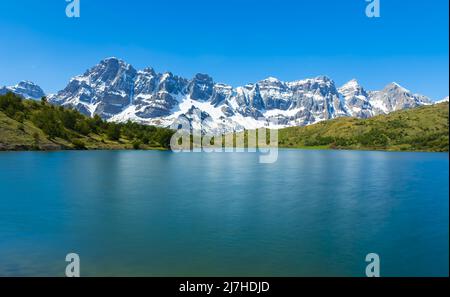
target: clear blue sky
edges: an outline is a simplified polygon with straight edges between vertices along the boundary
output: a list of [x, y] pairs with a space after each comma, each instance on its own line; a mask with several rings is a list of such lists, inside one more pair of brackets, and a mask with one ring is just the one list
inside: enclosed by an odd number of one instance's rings
[[64, 87], [72, 76], [82, 73], [105, 57], [116, 56], [129, 62], [139, 69], [150, 65], [160, 72], [168, 70], [188, 78], [199, 72], [208, 73], [218, 82], [224, 82], [236, 86], [274, 76], [286, 81], [327, 74], [339, 85], [355, 77], [368, 89], [379, 89], [393, 80], [416, 92], [438, 99], [449, 94], [449, 29], [448, 0], [381, 0], [381, 19], [370, 19], [365, 16], [365, 0], [176, 0], [81, 0], [81, 19], [68, 19], [65, 14], [66, 0], [1, 0], [0, 5], [0, 85], [10, 85], [25, 79], [34, 81], [48, 92], [54, 92]]

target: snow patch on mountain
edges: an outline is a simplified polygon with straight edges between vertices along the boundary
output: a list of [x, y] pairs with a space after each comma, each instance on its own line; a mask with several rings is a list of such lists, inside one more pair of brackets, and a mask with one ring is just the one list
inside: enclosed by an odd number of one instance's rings
[[437, 104], [447, 102], [449, 102], [449, 96], [448, 96], [443, 99], [439, 100], [435, 102]]
[[14, 86], [9, 86], [1, 87], [0, 90], [0, 95], [3, 95], [9, 92], [13, 93], [27, 99], [39, 100], [46, 95], [45, 94], [44, 92], [39, 86], [32, 82], [28, 81], [22, 81], [20, 82]]

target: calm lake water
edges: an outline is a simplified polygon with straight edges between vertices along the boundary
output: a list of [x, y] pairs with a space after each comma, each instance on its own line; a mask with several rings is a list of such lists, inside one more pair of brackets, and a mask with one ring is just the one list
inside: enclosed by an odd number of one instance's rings
[[81, 259], [81, 274], [85, 276], [115, 275], [174, 276], [365, 276], [365, 255], [374, 251], [381, 257], [381, 276], [449, 276], [449, 154], [332, 151], [281, 150], [276, 164], [258, 164], [258, 155], [247, 153], [188, 153], [123, 151], [57, 152], [22, 152], [0, 153], [0, 276], [50, 275], [64, 276], [66, 253], [77, 252]]

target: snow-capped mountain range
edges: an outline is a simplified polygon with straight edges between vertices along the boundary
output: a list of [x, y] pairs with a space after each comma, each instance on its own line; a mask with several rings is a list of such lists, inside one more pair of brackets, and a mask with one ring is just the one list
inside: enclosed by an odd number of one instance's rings
[[23, 81], [14, 86], [4, 87], [0, 87], [0, 95], [3, 95], [9, 92], [16, 94], [25, 98], [37, 100], [42, 98], [45, 94], [43, 90], [37, 85], [32, 82], [28, 81]]
[[[346, 116], [365, 118], [398, 110], [431, 104], [431, 100], [424, 96], [415, 94], [395, 83], [388, 84], [382, 91], [366, 91], [355, 79], [338, 88], [332, 80], [325, 76], [289, 82], [284, 82], [272, 77], [258, 82], [235, 88], [229, 85], [214, 82], [212, 78], [206, 74], [197, 74], [191, 79], [182, 78], [169, 72], [159, 74], [151, 68], [137, 70], [127, 63], [117, 58], [107, 58], [81, 75], [72, 78], [65, 89], [47, 97], [50, 103], [65, 106], [71, 106], [90, 117], [96, 114], [107, 120], [121, 122], [130, 120], [149, 125], [168, 126], [180, 119], [188, 119], [194, 126], [202, 120], [202, 129], [215, 132], [248, 129], [265, 126], [268, 122], [276, 120], [276, 127], [301, 126], [339, 117]], [[25, 97], [40, 98], [43, 94], [42, 89], [28, 82], [21, 83], [14, 87], [0, 89], [15, 92]]]

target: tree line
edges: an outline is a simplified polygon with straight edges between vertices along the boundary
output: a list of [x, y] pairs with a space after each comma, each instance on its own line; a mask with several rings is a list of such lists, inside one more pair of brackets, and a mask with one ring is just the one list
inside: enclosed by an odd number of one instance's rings
[[26, 121], [30, 121], [47, 135], [49, 139], [61, 138], [70, 142], [76, 147], [83, 148], [82, 136], [88, 137], [94, 134], [99, 135], [110, 141], [120, 142], [122, 141], [131, 142], [134, 148], [138, 149], [143, 145], [153, 147], [158, 147], [169, 148], [170, 144], [170, 140], [174, 132], [169, 129], [139, 124], [129, 121], [125, 123], [118, 123], [108, 122], [104, 120], [98, 115], [91, 117], [87, 117], [71, 107], [56, 106], [48, 103], [46, 97], [43, 97], [40, 102], [35, 100], [27, 100], [12, 93], [9, 93], [4, 95], [0, 96], [0, 110], [9, 117], [22, 124]]

